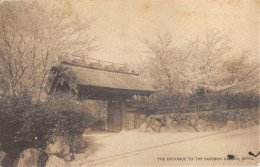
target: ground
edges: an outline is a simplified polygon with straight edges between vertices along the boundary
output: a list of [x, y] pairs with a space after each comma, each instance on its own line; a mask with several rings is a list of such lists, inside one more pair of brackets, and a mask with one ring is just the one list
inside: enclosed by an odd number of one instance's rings
[[[119, 133], [99, 133], [85, 134], [84, 138], [88, 141], [89, 145], [87, 152], [83, 154], [78, 154], [75, 156], [75, 160], [70, 163], [71, 166], [151, 166], [161, 166], [192, 165], [214, 166], [215, 165], [232, 165], [247, 166], [251, 165], [255, 166], [259, 161], [259, 157], [254, 157], [248, 154], [250, 152], [256, 154], [260, 151], [259, 146], [259, 126], [256, 126], [248, 128], [235, 130], [222, 130], [211, 132], [195, 132], [161, 133], [151, 133], [135, 131], [123, 131]], [[235, 156], [234, 160], [227, 160], [227, 155]]]

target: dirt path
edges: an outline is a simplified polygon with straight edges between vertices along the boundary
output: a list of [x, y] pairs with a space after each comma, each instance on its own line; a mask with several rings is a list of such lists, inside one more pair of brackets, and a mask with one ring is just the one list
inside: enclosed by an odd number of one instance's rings
[[[247, 154], [250, 151], [256, 154], [259, 150], [259, 126], [255, 126], [250, 128], [242, 129], [231, 131], [205, 132], [175, 133], [145, 133], [136, 131], [132, 131], [117, 133], [112, 133], [94, 134], [83, 136], [88, 140], [92, 142], [88, 153], [77, 155], [75, 160], [69, 165], [74, 166], [162, 166], [185, 165], [238, 165], [242, 166], [249, 165], [256, 165], [260, 158], [255, 158]], [[234, 155], [234, 160], [226, 160], [227, 155]]]

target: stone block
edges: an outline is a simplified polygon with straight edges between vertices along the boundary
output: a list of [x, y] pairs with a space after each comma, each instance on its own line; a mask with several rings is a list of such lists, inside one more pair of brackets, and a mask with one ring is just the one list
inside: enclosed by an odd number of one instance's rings
[[49, 157], [46, 163], [45, 167], [67, 167], [67, 166], [66, 162], [62, 159], [57, 157], [58, 156], [53, 155], [49, 156]]
[[238, 124], [234, 121], [231, 120], [227, 121], [227, 128], [230, 129], [237, 129], [238, 128]]
[[25, 150], [21, 153], [20, 154], [18, 160], [17, 167], [37, 167], [37, 164], [40, 153], [41, 152], [34, 148], [30, 148], [32, 149], [27, 149]]
[[148, 127], [147, 130], [147, 132], [154, 132], [154, 130], [150, 127]]
[[148, 124], [145, 122], [141, 124], [139, 130], [143, 132], [146, 132], [147, 130]]
[[166, 127], [161, 127], [160, 129], [160, 133], [164, 133], [168, 131], [167, 130]]
[[46, 148], [46, 151], [45, 152], [49, 155], [61, 155], [59, 154], [64, 155], [69, 154], [70, 150], [70, 146], [67, 144], [66, 143], [62, 137], [57, 137], [59, 138], [56, 138], [54, 143], [53, 144], [51, 143], [48, 144]]

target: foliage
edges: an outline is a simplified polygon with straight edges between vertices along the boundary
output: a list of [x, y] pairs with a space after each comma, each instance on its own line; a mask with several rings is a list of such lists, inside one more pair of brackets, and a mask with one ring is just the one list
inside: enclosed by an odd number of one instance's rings
[[220, 110], [240, 109], [243, 108], [259, 108], [259, 102], [260, 96], [257, 94], [252, 92], [250, 93], [236, 93], [222, 92], [208, 91], [207, 96], [207, 98], [210, 103], [210, 109], [215, 111]]
[[84, 131], [92, 117], [75, 107], [76, 104], [72, 101], [64, 99], [55, 100], [54, 96], [46, 102], [33, 103], [31, 100], [31, 97], [27, 95], [23, 95], [23, 98], [18, 99], [14, 99], [9, 97], [2, 98], [0, 101], [0, 116], [0, 125], [1, 123], [0, 132], [1, 144], [3, 147], [3, 151], [9, 154], [16, 154], [23, 150], [27, 148], [39, 148], [43, 149], [49, 141], [58, 136], [66, 136], [71, 142], [75, 138], [82, 135]]
[[[233, 56], [235, 52], [232, 52], [231, 42], [228, 37], [221, 32], [214, 29], [209, 29], [201, 35], [196, 36], [194, 39], [190, 40], [183, 46], [179, 48], [175, 47], [173, 43], [173, 39], [170, 34], [159, 34], [156, 41], [144, 40], [145, 45], [149, 56], [140, 66], [140, 72], [143, 77], [150, 81], [157, 92], [150, 97], [150, 105], [152, 109], [156, 111], [159, 107], [170, 108], [174, 108], [174, 112], [190, 112], [195, 110], [195, 105], [200, 105], [205, 106], [203, 110], [215, 110], [241, 108], [252, 107], [259, 107], [259, 97], [258, 93], [259, 85], [259, 64], [248, 61], [249, 52], [245, 51], [239, 55]], [[199, 89], [205, 91], [203, 96], [198, 94]]]
[[33, 96], [38, 100], [40, 100], [43, 93], [50, 69], [56, 63], [60, 57], [66, 57], [76, 55], [82, 59], [90, 53], [94, 49], [93, 44], [94, 38], [89, 34], [89, 29], [94, 20], [90, 19], [86, 19], [82, 18], [77, 14], [66, 0], [37, 0], [33, 1], [21, 1], [11, 2], [5, 1], [0, 4], [0, 83], [7, 83], [6, 93], [2, 89], [0, 93], [8, 94], [12, 96], [19, 96], [24, 91], [30, 91]]
[[244, 92], [258, 91], [259, 81], [259, 66], [257, 63], [249, 62], [247, 59], [249, 52], [243, 52], [239, 55], [233, 56], [231, 45], [229, 38], [219, 31], [212, 29], [213, 30], [208, 30], [203, 34], [189, 41], [185, 45], [180, 48], [174, 47], [172, 38], [169, 34], [159, 35], [156, 41], [145, 40], [144, 42], [147, 47], [147, 52], [149, 56], [142, 65], [141, 71], [142, 75], [150, 80], [156, 90], [161, 92], [165, 91], [176, 94], [180, 93], [185, 96], [194, 93], [198, 89], [203, 88], [215, 91]]
[[170, 93], [167, 91], [166, 91], [160, 90], [162, 91], [157, 91], [153, 94], [151, 95], [149, 99], [149, 103], [151, 107], [152, 108], [156, 109], [156, 108], [165, 106], [170, 107], [175, 107], [175, 108], [181, 105], [182, 101], [185, 98], [180, 94], [176, 94]]
[[62, 57], [74, 56], [75, 53], [81, 60], [90, 53], [94, 49], [93, 45], [94, 39], [89, 33], [89, 29], [93, 22], [92, 19], [81, 18], [70, 6], [69, 1], [63, 0], [36, 0], [34, 1], [19, 1], [13, 2], [5, 1], [0, 4], [0, 107], [0, 135], [1, 145], [6, 153], [11, 154], [16, 154], [29, 147], [44, 148], [49, 141], [56, 136], [65, 136], [71, 141], [81, 135], [85, 129], [91, 122], [91, 116], [80, 108], [75, 99], [62, 95], [57, 95], [53, 97], [46, 97], [44, 92], [51, 67]]
[[91, 113], [92, 116], [97, 119], [97, 120], [106, 118], [107, 108], [107, 103], [106, 101], [92, 100], [81, 100], [81, 103], [83, 110], [89, 112], [87, 113]]
[[[260, 95], [253, 92], [243, 93], [234, 93], [222, 91], [218, 91], [206, 90], [202, 89], [196, 91], [196, 93], [185, 96], [181, 94], [177, 94], [166, 92], [157, 91], [156, 93], [151, 96], [149, 100], [150, 108], [156, 112], [161, 113], [162, 107], [168, 107], [171, 109], [170, 112], [186, 112], [205, 111], [215, 111], [219, 112], [219, 111], [236, 109], [247, 108], [259, 108], [259, 104]], [[196, 111], [195, 109], [196, 106]]]

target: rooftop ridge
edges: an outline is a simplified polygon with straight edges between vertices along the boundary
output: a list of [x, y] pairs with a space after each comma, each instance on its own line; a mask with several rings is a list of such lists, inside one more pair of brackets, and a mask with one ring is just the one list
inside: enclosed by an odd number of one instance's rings
[[99, 59], [89, 58], [85, 58], [85, 59], [99, 61], [99, 62], [108, 63], [120, 65], [126, 65], [122, 63], [118, 63], [107, 61], [101, 60]]
[[[126, 72], [118, 70], [111, 70], [103, 68], [99, 68], [87, 65], [83, 65], [71, 62], [63, 61], [62, 60], [61, 64], [65, 64], [73, 66], [78, 67], [84, 68], [97, 70], [102, 71], [117, 73], [132, 75], [140, 76], [138, 75], [140, 74], [136, 73], [134, 72], [136, 71], [132, 70], [128, 72]], [[118, 64], [120, 63], [116, 63], [114, 64]], [[113, 62], [108, 62], [111, 63]], [[104, 62], [106, 62], [105, 60]], [[123, 65], [122, 63], [121, 65]]]

